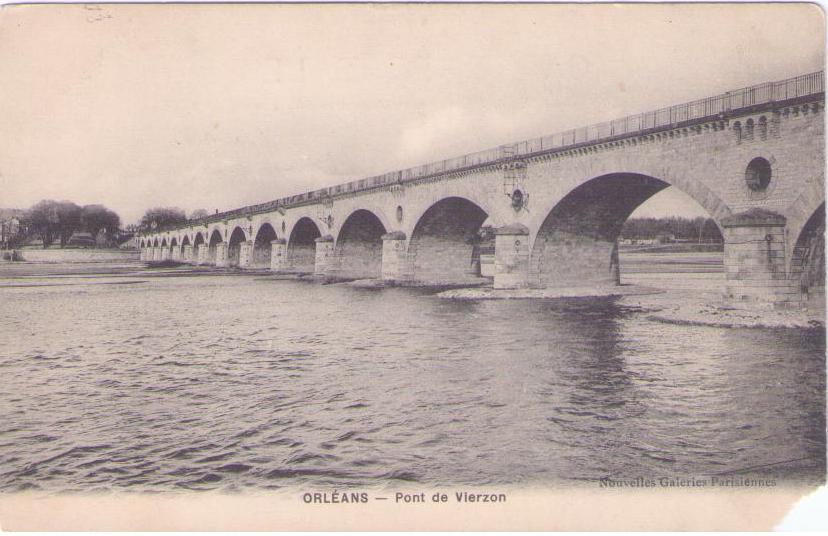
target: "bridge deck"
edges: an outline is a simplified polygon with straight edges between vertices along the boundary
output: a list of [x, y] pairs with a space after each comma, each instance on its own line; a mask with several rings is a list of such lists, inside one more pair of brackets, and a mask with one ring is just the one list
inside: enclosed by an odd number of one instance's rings
[[758, 84], [706, 98], [550, 135], [526, 140], [415, 167], [366, 178], [215, 214], [180, 225], [171, 226], [153, 230], [157, 232], [203, 224], [316, 202], [343, 194], [364, 191], [399, 183], [404, 183], [442, 174], [477, 168], [523, 158], [573, 149], [584, 145], [608, 142], [626, 137], [645, 134], [657, 131], [691, 125], [746, 112], [754, 108], [774, 104], [781, 104], [799, 99], [816, 96], [824, 93], [824, 70], [779, 81]]

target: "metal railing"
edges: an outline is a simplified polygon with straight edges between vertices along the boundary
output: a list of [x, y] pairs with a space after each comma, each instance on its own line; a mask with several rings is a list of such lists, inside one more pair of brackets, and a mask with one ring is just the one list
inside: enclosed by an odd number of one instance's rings
[[540, 154], [561, 151], [582, 145], [610, 141], [614, 139], [726, 116], [757, 106], [794, 100], [824, 93], [824, 70], [780, 81], [764, 83], [731, 91], [715, 96], [554, 134], [505, 145], [457, 157], [303, 193], [215, 214], [196, 220], [146, 232], [150, 234], [193, 226], [295, 206], [346, 193], [364, 191], [455, 171], [460, 171]]

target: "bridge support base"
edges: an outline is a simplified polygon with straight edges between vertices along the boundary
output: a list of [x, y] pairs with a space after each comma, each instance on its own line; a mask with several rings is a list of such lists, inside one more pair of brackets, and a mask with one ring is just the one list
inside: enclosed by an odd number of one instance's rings
[[334, 239], [329, 234], [315, 239], [315, 254], [314, 275], [326, 275], [333, 262], [333, 257]]
[[735, 306], [746, 306], [752, 308], [790, 308], [799, 307], [801, 303], [800, 293], [787, 277], [785, 257], [786, 245], [785, 235], [786, 217], [763, 209], [752, 209], [723, 219], [722, 224], [724, 228], [724, 262], [726, 273], [725, 299]]
[[197, 265], [204, 265], [208, 264], [209, 248], [205, 243], [195, 248], [195, 256]]
[[407, 279], [407, 265], [406, 234], [400, 231], [395, 231], [382, 236], [383, 243], [382, 247], [381, 278], [385, 281], [403, 281]]
[[194, 260], [193, 257], [193, 245], [184, 245], [183, 250], [182, 261], [186, 263], [192, 264]]
[[216, 244], [215, 251], [216, 256], [215, 259], [215, 267], [227, 267], [229, 259], [228, 258], [228, 244], [225, 242], [221, 242]]
[[252, 264], [253, 241], [247, 241], [243, 242], [239, 245], [239, 255], [238, 266], [243, 269], [250, 268]]
[[526, 288], [528, 284], [528, 272], [530, 253], [528, 241], [529, 229], [521, 224], [512, 224], [495, 229], [495, 268], [493, 285], [495, 289], [509, 289]]
[[274, 272], [279, 272], [287, 270], [286, 245], [286, 240], [282, 239], [271, 240], [271, 244], [270, 270]]

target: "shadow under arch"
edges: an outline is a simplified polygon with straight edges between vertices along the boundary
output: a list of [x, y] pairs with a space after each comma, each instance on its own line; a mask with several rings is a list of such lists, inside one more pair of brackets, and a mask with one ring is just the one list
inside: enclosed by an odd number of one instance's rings
[[421, 215], [413, 230], [408, 249], [408, 254], [412, 280], [433, 283], [453, 283], [475, 278], [480, 276], [479, 247], [479, 230], [488, 217], [487, 212], [470, 200], [460, 197], [448, 197], [434, 203]]
[[184, 234], [181, 240], [180, 249], [180, 259], [186, 262], [189, 262], [193, 260], [193, 251], [191, 250], [188, 255], [186, 247], [191, 245], [191, 241], [189, 235]]
[[210, 239], [207, 247], [208, 247], [207, 260], [208, 264], [216, 265], [216, 261], [217, 245], [223, 242], [221, 234], [218, 229], [214, 229], [210, 235]]
[[305, 216], [301, 218], [294, 224], [289, 237], [287, 247], [287, 257], [290, 269], [299, 272], [313, 272], [315, 267], [316, 239], [322, 236], [319, 228], [310, 217]]
[[809, 218], [803, 227], [795, 243], [791, 259], [789, 274], [790, 279], [794, 281], [802, 294], [802, 298], [808, 309], [825, 310], [825, 203], [823, 202]]
[[[539, 229], [531, 250], [529, 268], [529, 284], [535, 287], [547, 287], [581, 285], [620, 285], [620, 268], [618, 258], [617, 241], [625, 222], [637, 208], [655, 194], [673, 185], [661, 179], [636, 173], [612, 173], [593, 178], [572, 190], [550, 210]], [[704, 201], [687, 194], [709, 213], [721, 232], [721, 224], [713, 215], [713, 211], [704, 205]]]
[[227, 260], [228, 266], [239, 266], [240, 262], [240, 247], [241, 243], [246, 241], [246, 236], [243, 229], [237, 225], [233, 230], [228, 241]]
[[266, 222], [260, 226], [256, 232], [253, 244], [251, 263], [253, 267], [264, 268], [269, 268], [271, 264], [271, 255], [272, 249], [271, 242], [278, 238], [276, 231], [270, 223]]
[[200, 261], [199, 254], [200, 249], [206, 247], [204, 235], [200, 232], [197, 232], [194, 237], [193, 242], [193, 250], [192, 255], [194, 261]]
[[337, 260], [336, 270], [340, 276], [360, 279], [377, 278], [381, 277], [382, 259], [382, 237], [387, 231], [380, 219], [375, 213], [365, 209], [357, 209], [349, 215], [341, 227], [335, 243], [335, 256]]

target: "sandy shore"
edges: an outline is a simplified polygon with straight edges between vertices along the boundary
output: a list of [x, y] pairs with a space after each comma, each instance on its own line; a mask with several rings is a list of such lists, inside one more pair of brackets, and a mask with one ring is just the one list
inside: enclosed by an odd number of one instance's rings
[[657, 288], [635, 285], [622, 285], [620, 286], [594, 287], [568, 287], [564, 288], [496, 290], [492, 288], [468, 288], [449, 290], [437, 294], [439, 298], [448, 299], [479, 300], [510, 299], [545, 299], [568, 298], [603, 297], [615, 297], [635, 295], [646, 295], [666, 292]]
[[[488, 286], [480, 286], [485, 280], [469, 281], [452, 285], [418, 285], [443, 289], [435, 295], [440, 299], [473, 300], [559, 299], [611, 297], [639, 310], [654, 322], [734, 328], [825, 328], [825, 317], [822, 311], [794, 310], [752, 310], [730, 307], [723, 303], [719, 286], [722, 282], [709, 274], [682, 274], [680, 279], [669, 273], [625, 275], [626, 283], [618, 286], [541, 289], [496, 290]], [[373, 279], [346, 281], [330, 280], [310, 274], [274, 274], [265, 269], [257, 270], [245, 270], [186, 265], [170, 266], [154, 266], [140, 261], [124, 262], [36, 263], [26, 262], [0, 263], [0, 288], [71, 284], [68, 280], [75, 279], [75, 284], [114, 284], [127, 278], [135, 278], [134, 283], [145, 283], [150, 278], [222, 275], [253, 276], [261, 280], [296, 280], [327, 284], [338, 284], [367, 289], [379, 289], [396, 285]]]
[[597, 287], [573, 287], [554, 289], [495, 290], [491, 288], [472, 288], [449, 290], [437, 294], [438, 298], [462, 300], [525, 299], [560, 299], [605, 297], [621, 299], [620, 303], [636, 309], [650, 320], [664, 323], [731, 328], [794, 328], [798, 329], [825, 328], [825, 315], [822, 311], [759, 309], [741, 309], [724, 304], [720, 293], [714, 289], [667, 288], [638, 284], [625, 284], [619, 286]]
[[647, 317], [653, 321], [676, 324], [713, 326], [731, 328], [825, 328], [825, 318], [818, 316], [817, 312], [802, 310], [752, 310], [732, 308], [722, 304], [708, 303], [694, 303], [685, 301], [680, 305], [662, 309]]

